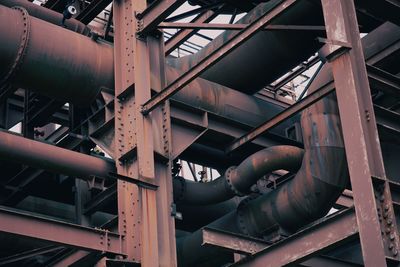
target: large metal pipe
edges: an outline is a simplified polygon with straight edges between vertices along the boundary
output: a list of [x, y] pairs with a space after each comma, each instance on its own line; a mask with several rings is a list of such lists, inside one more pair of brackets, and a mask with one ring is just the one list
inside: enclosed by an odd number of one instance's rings
[[96, 42], [87, 37], [43, 21], [28, 15], [24, 8], [12, 9], [0, 5], [0, 34], [1, 38], [0, 51], [0, 84], [10, 82], [15, 86], [34, 90], [51, 97], [80, 105], [86, 104], [93, 100], [102, 87], [113, 88], [113, 48], [103, 43]]
[[[316, 31], [263, 31], [254, 35], [254, 36], [214, 65], [201, 75], [202, 78], [249, 94], [255, 93], [303, 61], [307, 60], [322, 45], [315, 39], [323, 33]], [[309, 0], [306, 0], [297, 2], [297, 4], [274, 20], [272, 24], [287, 25], [323, 25], [323, 21], [322, 12], [319, 4]], [[188, 70], [211, 52], [238, 33], [237, 31], [225, 31], [196, 54], [176, 59], [169, 59], [168, 63], [180, 70]], [[255, 20], [273, 7], [280, 0], [274, 0], [260, 4], [237, 22], [247, 24]]]
[[193, 182], [177, 176], [174, 180], [175, 201], [179, 203], [181, 202], [187, 205], [206, 205], [218, 203], [230, 199], [236, 195], [241, 196], [248, 194], [251, 186], [255, 184], [263, 176], [273, 171], [282, 169], [294, 172], [300, 168], [303, 155], [303, 150], [299, 148], [291, 146], [274, 146], [262, 150], [250, 156], [237, 166], [233, 166], [228, 169], [225, 174], [210, 182], [204, 183]]
[[[106, 177], [111, 172], [115, 171], [115, 166], [114, 162], [80, 153], [52, 145], [22, 137], [18, 135], [3, 131], [0, 131], [0, 158], [19, 163], [28, 165], [37, 168], [78, 177], [83, 179], [92, 176]], [[265, 174], [271, 171], [282, 168], [292, 170], [296, 170], [300, 164], [302, 156], [302, 150], [296, 147], [284, 146], [278, 146], [263, 150], [251, 156], [238, 166], [233, 183], [234, 187], [240, 185], [242, 190], [244, 184], [250, 186]], [[225, 176], [222, 176], [212, 182], [208, 183], [196, 183], [188, 181], [183, 178], [174, 178], [174, 197], [177, 202], [184, 205], [205, 205], [218, 203], [230, 199], [235, 196], [236, 191], [227, 180]], [[248, 181], [240, 181], [241, 177]]]
[[[246, 204], [240, 205], [238, 209], [213, 222], [208, 226], [229, 231], [259, 236], [263, 235], [278, 227], [290, 233], [307, 224], [323, 216], [327, 213], [348, 183], [347, 167], [339, 116], [335, 95], [331, 94], [309, 108], [302, 113], [301, 122], [303, 132], [305, 152], [302, 165], [294, 178], [276, 190], [250, 201]], [[201, 231], [197, 231], [193, 234], [177, 239], [179, 266], [200, 266], [216, 255], [224, 254], [224, 251], [213, 248], [201, 247]], [[385, 23], [362, 39], [364, 53], [366, 60], [376, 55], [382, 50], [396, 42], [400, 36], [400, 27], [390, 23]], [[328, 65], [323, 68], [310, 87], [309, 92], [313, 91], [333, 80]]]
[[15, 7], [22, 7], [28, 11], [29, 15], [56, 25], [64, 27], [69, 30], [88, 36], [89, 36], [91, 32], [90, 28], [81, 22], [73, 18], [65, 20], [64, 26], [62, 23], [63, 15], [57, 12], [50, 9], [44, 8], [38, 5], [26, 0], [0, 0], [0, 4], [10, 8]]
[[[93, 41], [89, 38], [38, 19], [32, 17], [26, 18], [30, 25], [29, 36], [27, 40], [23, 41], [24, 29], [21, 11], [8, 8], [0, 5], [0, 34], [1, 38], [0, 43], [0, 78], [18, 87], [27, 88], [57, 99], [61, 99], [71, 103], [84, 105], [90, 103], [98, 93], [101, 87], [114, 88], [113, 67], [113, 48], [106, 44]], [[253, 127], [272, 117], [283, 109], [279, 106], [208, 81], [198, 78], [173, 97], [174, 101], [179, 101], [191, 106], [197, 107], [223, 117], [228, 118]], [[167, 79], [170, 83], [181, 74], [178, 70], [168, 67], [167, 72]], [[281, 132], [293, 121], [289, 120], [274, 130]], [[152, 86], [156, 90], [162, 90], [156, 86]]]
[[[32, 48], [26, 52], [41, 54], [52, 50], [47, 49], [57, 47], [51, 55], [42, 59], [38, 59], [33, 63], [54, 67], [56, 71], [59, 66], [64, 67], [64, 72], [52, 71], [52, 89], [48, 88], [44, 73], [29, 69], [30, 76], [18, 75], [18, 80], [30, 81], [36, 79], [36, 84], [25, 83], [21, 85], [41, 92], [50, 96], [73, 102], [91, 101], [100, 89], [98, 85], [113, 88], [113, 59], [107, 55], [112, 54], [112, 48], [90, 41], [64, 29], [51, 27], [48, 23], [42, 21], [41, 26], [36, 23], [31, 23], [32, 37], [40, 33], [41, 40], [46, 40], [46, 47], [41, 42], [37, 43], [33, 40], [28, 41]], [[265, 85], [265, 80], [274, 80], [297, 63], [308, 58], [307, 51], [314, 51], [319, 44], [315, 40], [315, 32], [300, 33], [281, 31], [259, 33], [253, 38], [237, 49], [225, 59], [204, 73], [204, 77], [224, 85], [230, 84], [232, 88], [248, 93], [257, 91], [261, 84]], [[304, 19], [303, 23], [307, 24], [320, 20], [315, 16], [310, 16], [319, 6], [307, 1], [302, 1], [282, 17], [285, 22], [300, 23], [300, 18]], [[225, 33], [212, 42], [194, 58], [200, 58], [237, 32], [230, 31]], [[38, 6], [34, 8], [29, 4], [21, 5], [38, 14], [46, 14], [38, 16], [53, 23], [58, 23], [58, 18], [53, 19], [52, 12]], [[261, 5], [243, 18], [243, 24], [251, 21], [270, 8], [270, 3]], [[1, 16], [0, 21], [2, 25], [14, 24], [18, 22], [17, 12], [7, 16]], [[14, 31], [13, 35], [6, 31], [0, 31], [0, 36], [5, 36], [9, 39], [21, 39], [21, 31]], [[67, 83], [64, 73], [72, 73], [76, 75], [68, 75], [69, 79], [82, 81], [82, 85], [77, 87], [75, 83]], [[285, 49], [284, 45], [289, 45], [299, 38], [303, 41], [296, 48]], [[170, 70], [168, 77], [169, 82], [173, 81], [180, 74]], [[186, 66], [183, 62], [189, 59], [181, 59], [177, 68], [183, 71]], [[4, 50], [7, 46], [1, 51], [2, 55], [16, 54], [14, 50]], [[91, 86], [85, 86], [88, 80], [84, 77], [95, 77]], [[13, 5], [13, 0], [0, 0], [9, 7]], [[30, 59], [26, 56], [22, 62], [25, 66], [30, 63]], [[96, 66], [91, 64], [94, 59], [102, 58]], [[80, 76], [77, 72], [83, 70], [78, 66], [84, 66], [84, 76]], [[77, 90], [79, 88], [79, 94], [68, 94], [68, 92]], [[18, 47], [20, 42], [15, 40], [13, 48]], [[4, 66], [10, 66], [13, 62], [5, 61]], [[68, 47], [68, 51], [59, 49]], [[82, 51], [82, 47], [87, 48], [87, 51]], [[221, 79], [213, 79], [214, 75]], [[80, 51], [79, 55], [73, 52]]]
[[110, 171], [114, 171], [115, 165], [113, 162], [69, 150], [52, 145], [32, 140], [13, 134], [4, 131], [0, 131], [0, 158], [28, 165], [36, 168], [64, 174], [81, 178], [87, 178], [92, 175], [102, 177], [106, 177]]
[[[338, 112], [334, 95], [330, 95], [303, 112], [301, 121], [304, 139], [304, 155], [302, 165], [294, 178], [275, 190], [243, 205], [239, 206], [238, 210], [229, 213], [208, 226], [254, 236], [261, 236], [278, 227], [283, 231], [290, 233], [307, 224], [325, 215], [333, 205], [344, 189], [348, 182], [347, 166]], [[197, 231], [191, 235], [183, 238], [178, 242], [178, 258], [181, 266], [193, 266], [210, 258], [216, 251], [212, 249], [201, 249], [201, 232]]]

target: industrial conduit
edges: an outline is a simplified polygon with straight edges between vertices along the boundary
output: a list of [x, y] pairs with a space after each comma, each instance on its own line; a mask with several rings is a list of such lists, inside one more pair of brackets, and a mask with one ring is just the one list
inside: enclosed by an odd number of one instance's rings
[[[80, 105], [88, 105], [103, 87], [112, 89], [114, 85], [113, 48], [109, 45], [96, 41], [84, 36], [27, 15], [22, 9], [14, 10], [0, 5], [0, 83], [10, 83], [17, 87], [27, 88], [56, 99]], [[283, 109], [279, 106], [200, 78], [198, 78], [171, 98], [177, 101], [214, 113], [218, 115], [253, 127], [272, 117]], [[174, 80], [181, 75], [179, 71], [170, 67], [166, 68], [168, 83]], [[281, 132], [290, 125], [292, 120], [286, 122], [274, 129]], [[160, 90], [163, 88], [158, 88], [153, 81], [152, 89]], [[23, 23], [24, 15], [28, 23], [25, 27]], [[47, 9], [38, 6], [39, 10]], [[155, 74], [151, 78], [156, 79]]]
[[300, 168], [303, 155], [303, 150], [299, 148], [291, 146], [273, 146], [257, 152], [250, 156], [237, 166], [233, 166], [228, 169], [225, 174], [210, 182], [204, 183], [193, 182], [180, 177], [174, 178], [174, 193], [175, 201], [187, 205], [206, 205], [218, 203], [230, 199], [236, 195], [241, 196], [248, 194], [251, 186], [255, 184], [263, 176], [273, 171], [282, 169], [294, 172]]
[[91, 176], [106, 177], [110, 171], [114, 171], [115, 167], [114, 162], [91, 156], [52, 145], [37, 141], [32, 140], [0, 130], [0, 158], [11, 161], [56, 173], [60, 173], [85, 179]]
[[[247, 190], [260, 178], [264, 175], [274, 170], [280, 169], [293, 170], [297, 170], [300, 165], [303, 153], [301, 148], [286, 146], [277, 146], [262, 150], [249, 157], [241, 164], [237, 167], [231, 167], [231, 174], [228, 178], [232, 182], [227, 182], [226, 176], [222, 176], [210, 183], [197, 183], [184, 180], [184, 178], [174, 179], [174, 198], [186, 205], [194, 204], [199, 205], [215, 204], [231, 198], [238, 194], [247, 193]], [[0, 131], [0, 157], [12, 161], [28, 165], [37, 168], [78, 177], [84, 179], [91, 176], [107, 177], [109, 173], [115, 171], [115, 164], [111, 161], [87, 155], [41, 142], [25, 138], [18, 135], [3, 131]], [[237, 186], [241, 191], [239, 192], [232, 188]]]
[[[53, 10], [42, 7], [27, 0], [0, 0], [0, 5], [2, 5], [10, 8], [15, 7], [21, 7], [27, 10], [29, 15], [56, 25], [63, 27], [62, 23], [63, 15]], [[65, 28], [74, 32], [87, 36], [89, 36], [91, 32], [90, 28], [81, 22], [73, 18], [65, 20]]]
[[81, 105], [89, 104], [96, 96], [102, 87], [113, 88], [113, 50], [111, 46], [94, 41], [89, 38], [28, 15], [26, 9], [19, 7], [11, 9], [0, 5], [0, 34], [1, 38], [0, 53], [0, 86], [6, 83], [11, 83], [16, 87], [34, 90], [50, 97]]
[[[14, 6], [18, 3], [34, 16], [39, 17], [47, 22], [30, 17], [30, 35], [28, 43], [28, 48], [22, 51], [23, 56], [19, 63], [21, 71], [14, 71], [14, 76], [18, 77], [13, 85], [39, 92], [50, 97], [81, 105], [90, 103], [98, 93], [101, 87], [114, 88], [113, 47], [96, 41], [58, 26], [60, 21], [51, 11], [39, 6], [34, 7], [22, 1], [0, 0], [0, 4]], [[282, 72], [308, 58], [306, 51], [312, 52], [321, 45], [315, 41], [318, 32], [310, 31], [303, 32], [283, 31], [265, 31], [257, 34], [216, 65], [207, 70], [202, 76], [210, 80], [249, 94], [256, 92], [263, 86], [279, 77]], [[0, 6], [0, 34], [2, 41], [0, 48], [0, 77], [4, 77], [4, 73], [9, 71], [14, 62], [24, 29], [21, 25], [21, 15], [4, 6]], [[319, 6], [306, 0], [301, 1], [282, 16], [282, 21], [289, 25], [302, 21], [311, 25], [323, 20], [312, 13], [319, 14]], [[251, 11], [245, 17], [247, 22], [253, 20], [271, 7], [277, 1], [263, 4]], [[229, 31], [212, 42], [200, 53], [203, 55], [219, 46], [224, 41], [238, 31]], [[185, 58], [180, 61], [170, 61], [169, 64], [177, 65], [180, 73], [187, 67]], [[295, 48], [285, 49], [282, 44], [299, 43]], [[214, 77], [222, 77], [225, 81], [232, 80], [228, 85]], [[169, 82], [174, 81], [177, 75], [167, 77]], [[13, 25], [14, 30], [6, 29], [8, 25]], [[247, 84], [243, 85], [244, 80], [255, 82]], [[234, 66], [234, 70], [228, 69]], [[229, 64], [225, 64], [228, 59]]]
[[[237, 210], [230, 213], [207, 226], [229, 231], [261, 237], [278, 228], [285, 232], [291, 233], [303, 226], [324, 216], [329, 211], [348, 183], [348, 173], [340, 122], [335, 96], [332, 94], [313, 105], [302, 113], [301, 122], [304, 139], [304, 155], [301, 167], [294, 178], [277, 189], [254, 200], [247, 200], [242, 203]], [[224, 254], [222, 250], [202, 246], [202, 232], [198, 230], [192, 234], [177, 240], [178, 257], [180, 266], [201, 266], [201, 263], [207, 262], [215, 256]], [[318, 87], [314, 86], [311, 92]]]

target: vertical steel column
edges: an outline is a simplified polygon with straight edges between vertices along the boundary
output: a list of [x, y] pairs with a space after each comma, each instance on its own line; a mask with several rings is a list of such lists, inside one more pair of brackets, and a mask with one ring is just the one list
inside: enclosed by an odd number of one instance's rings
[[[173, 194], [172, 171], [172, 141], [170, 108], [169, 101], [167, 101], [149, 115], [153, 123], [153, 129], [154, 151], [156, 155], [155, 162], [155, 168], [156, 180], [159, 187], [157, 193], [157, 206], [158, 228], [159, 237], [158, 244], [160, 266], [176, 266], [175, 222], [172, 214]], [[152, 80], [151, 88], [160, 90], [166, 86], [165, 63], [165, 57], [164, 40], [163, 35], [156, 37], [148, 37], [148, 44], [150, 52], [150, 67], [153, 79]]]
[[365, 266], [387, 266], [387, 259], [398, 260], [398, 236], [388, 182], [385, 173], [370, 91], [356, 15], [353, 1], [345, 0], [322, 0], [329, 49], [333, 54], [343, 44], [347, 44], [350, 50], [336, 57], [331, 60], [342, 127], [351, 182], [363, 256]]
[[[115, 149], [115, 157], [117, 164], [117, 170], [118, 174], [130, 177], [134, 177], [135, 165], [128, 162], [124, 162], [120, 159], [125, 155], [127, 150], [132, 149], [136, 146], [136, 137], [134, 137], [132, 120], [134, 116], [134, 100], [131, 92], [131, 97], [123, 99], [122, 94], [129, 90], [133, 91], [133, 87], [134, 79], [133, 75], [134, 65], [134, 55], [135, 34], [133, 0], [113, 0], [114, 22], [114, 59], [115, 81]], [[128, 261], [141, 262], [141, 244], [140, 227], [141, 221], [139, 189], [136, 185], [118, 179], [117, 186], [118, 216], [118, 232], [123, 235], [122, 244], [122, 248], [127, 257]]]
[[[137, 35], [140, 25], [135, 15], [146, 9], [146, 0], [114, 0], [114, 24], [116, 33], [114, 38], [115, 60], [115, 107], [116, 111], [115, 128], [117, 170], [119, 175], [135, 178], [158, 186], [157, 191], [128, 183], [118, 182], [119, 228], [125, 235], [124, 243], [129, 257], [144, 266], [175, 266], [176, 262], [174, 221], [171, 215], [172, 193], [172, 185], [170, 165], [170, 122], [169, 107], [167, 103], [146, 116], [141, 113], [141, 105], [151, 98], [151, 88], [156, 87], [163, 88], [165, 84], [164, 56], [163, 37], [141, 36]], [[154, 84], [150, 84], [152, 75]]]

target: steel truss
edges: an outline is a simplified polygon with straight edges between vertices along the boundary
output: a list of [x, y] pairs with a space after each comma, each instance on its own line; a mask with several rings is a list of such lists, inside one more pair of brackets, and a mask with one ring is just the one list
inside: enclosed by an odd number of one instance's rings
[[[303, 110], [332, 92], [336, 92], [341, 119], [353, 194], [354, 206], [315, 223], [292, 236], [272, 245], [258, 240], [205, 228], [203, 232], [204, 245], [217, 246], [248, 256], [237, 261], [233, 266], [264, 266], [266, 261], [271, 266], [282, 266], [306, 261], [323, 252], [351, 240], [359, 240], [365, 266], [385, 266], [389, 263], [400, 263], [399, 250], [400, 246], [391, 191], [398, 186], [386, 178], [376, 124], [391, 124], [391, 128], [400, 131], [398, 121], [384, 122], [376, 118], [370, 92], [369, 81], [392, 93], [398, 94], [400, 87], [398, 78], [369, 65], [365, 65], [353, 1], [343, 0], [321, 0], [325, 21], [325, 26], [312, 27], [291, 25], [269, 25], [274, 18], [285, 12], [299, 1], [293, 0], [280, 0], [273, 9], [250, 25], [233, 24], [228, 25], [206, 24], [217, 15], [212, 11], [204, 11], [189, 24], [162, 22], [185, 1], [158, 0], [148, 7], [145, 0], [114, 0], [113, 4], [114, 38], [115, 95], [103, 108], [109, 112], [114, 108], [114, 113], [103, 125], [99, 135], [111, 129], [115, 134], [115, 148], [113, 152], [117, 170], [116, 183], [87, 203], [81, 210], [83, 225], [86, 215], [92, 213], [103, 201], [118, 200], [118, 222], [111, 227], [114, 231], [93, 228], [36, 217], [4, 208], [0, 208], [0, 232], [48, 241], [55, 244], [87, 251], [82, 256], [95, 252], [107, 253], [98, 265], [127, 264], [146, 266], [176, 266], [175, 226], [173, 208], [171, 172], [172, 160], [205, 133], [214, 118], [206, 112], [189, 120], [185, 118], [186, 113], [201, 113], [193, 107], [171, 104], [170, 97], [187, 85], [207, 69], [261, 30], [326, 30], [327, 38], [325, 47], [320, 50], [320, 56], [332, 66], [335, 81], [327, 84], [253, 130], [241, 128], [231, 135], [236, 139], [225, 149], [227, 155], [252, 145], [259, 147], [267, 145], [264, 134], [277, 125]], [[205, 28], [238, 30], [238, 34], [187, 72], [168, 85], [165, 77], [165, 57], [197, 31]], [[92, 18], [94, 10], [108, 1], [93, 1], [79, 19], [86, 21]], [[162, 33], [158, 29], [173, 27], [183, 29], [164, 44]], [[174, 144], [173, 128], [188, 139], [179, 146]], [[375, 106], [379, 113], [391, 112]], [[116, 256], [113, 260], [105, 259], [111, 255]], [[151, 79], [151, 74], [156, 74], [157, 79]], [[58, 1], [47, 1], [51, 3], [60, 5]]]

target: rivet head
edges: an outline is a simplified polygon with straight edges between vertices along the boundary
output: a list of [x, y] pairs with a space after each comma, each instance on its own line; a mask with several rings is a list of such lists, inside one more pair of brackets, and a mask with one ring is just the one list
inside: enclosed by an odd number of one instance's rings
[[394, 240], [395, 238], [395, 237], [394, 233], [391, 233], [390, 236], [390, 240]]

